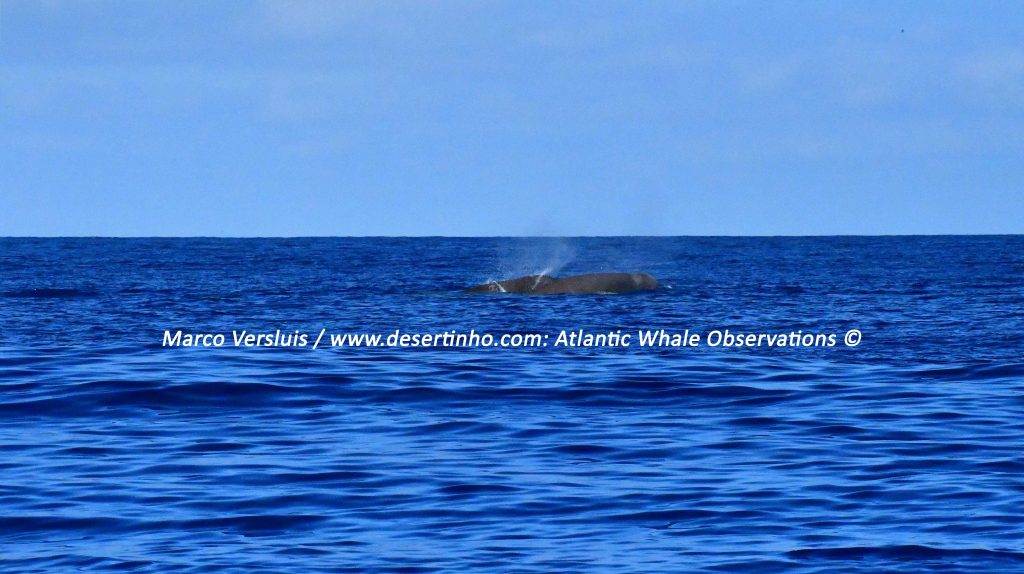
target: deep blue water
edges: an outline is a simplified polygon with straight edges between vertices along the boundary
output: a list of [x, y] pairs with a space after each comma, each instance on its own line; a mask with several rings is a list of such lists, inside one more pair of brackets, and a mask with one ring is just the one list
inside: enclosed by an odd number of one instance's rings
[[[13, 572], [126, 571], [153, 572], [1024, 572], [1024, 237], [907, 237], [897, 238], [305, 239], [0, 239], [0, 569]], [[774, 333], [863, 331], [861, 345], [823, 348], [329, 348], [233, 348], [230, 330], [320, 332], [434, 332], [455, 329], [497, 333], [654, 328]], [[564, 274], [610, 270], [648, 270], [665, 285], [657, 292], [615, 296], [498, 296], [460, 294], [463, 286], [547, 269]], [[164, 329], [230, 333], [225, 348], [163, 348]]]

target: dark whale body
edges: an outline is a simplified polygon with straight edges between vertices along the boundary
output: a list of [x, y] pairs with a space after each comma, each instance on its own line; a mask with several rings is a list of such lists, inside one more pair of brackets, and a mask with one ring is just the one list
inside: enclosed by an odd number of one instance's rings
[[493, 281], [466, 289], [465, 292], [474, 293], [529, 293], [540, 287], [550, 284], [554, 279], [546, 275], [530, 275], [523, 277], [501, 281]]
[[656, 289], [659, 285], [654, 277], [646, 273], [591, 273], [558, 279], [545, 275], [533, 275], [501, 281], [494, 281], [466, 289], [465, 292], [474, 293], [515, 293], [535, 295], [560, 294], [617, 294]]

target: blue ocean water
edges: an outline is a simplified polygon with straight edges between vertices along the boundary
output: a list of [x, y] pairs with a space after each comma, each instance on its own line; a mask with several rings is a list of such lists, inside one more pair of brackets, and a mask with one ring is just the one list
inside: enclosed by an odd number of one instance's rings
[[[1024, 237], [453, 239], [449, 238], [181, 239], [0, 239], [0, 569], [13, 572], [127, 571], [179, 572], [1021, 572], [1024, 561]], [[230, 331], [320, 333], [476, 331], [498, 333], [656, 329], [753, 333], [862, 331], [857, 347], [767, 348], [234, 348]], [[559, 275], [593, 271], [648, 270], [664, 284], [656, 293], [534, 297], [459, 293], [465, 286], [544, 270]], [[163, 330], [229, 333], [224, 348], [163, 348]]]

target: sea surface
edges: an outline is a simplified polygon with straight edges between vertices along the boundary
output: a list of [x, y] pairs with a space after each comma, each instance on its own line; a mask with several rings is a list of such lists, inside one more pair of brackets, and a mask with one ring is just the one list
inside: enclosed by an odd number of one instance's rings
[[[730, 238], [592, 238], [0, 239], [0, 570], [11, 572], [212, 572], [542, 573], [769, 572], [824, 573], [1024, 572], [1024, 236], [936, 237]], [[838, 333], [835, 347], [503, 347], [331, 348], [328, 336], [313, 350], [317, 334], [470, 331], [493, 333], [625, 332], [662, 328], [673, 332]], [[663, 283], [658, 291], [625, 295], [551, 296], [461, 294], [471, 284], [545, 271], [558, 276], [593, 271], [648, 271]], [[310, 334], [306, 347], [233, 347], [231, 331]], [[227, 334], [224, 347], [163, 347], [164, 330]], [[852, 328], [863, 333], [859, 346], [846, 346], [843, 337]]]

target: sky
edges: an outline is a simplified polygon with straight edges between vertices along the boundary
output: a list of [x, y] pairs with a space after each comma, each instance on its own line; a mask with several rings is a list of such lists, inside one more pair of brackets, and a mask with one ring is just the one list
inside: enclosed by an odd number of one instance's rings
[[1024, 11], [1017, 2], [863, 1], [854, 2], [608, 1], [205, 1], [0, 0], [0, 236], [699, 235], [782, 235], [1024, 233]]

